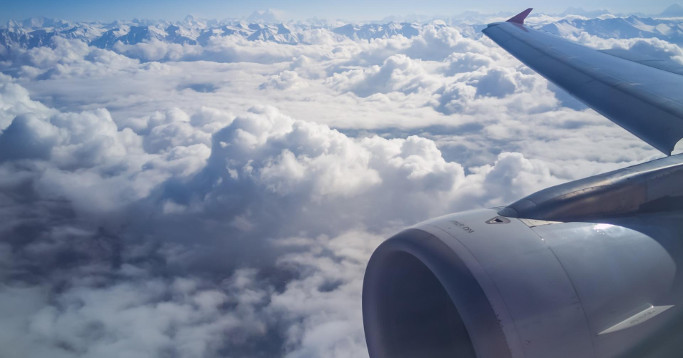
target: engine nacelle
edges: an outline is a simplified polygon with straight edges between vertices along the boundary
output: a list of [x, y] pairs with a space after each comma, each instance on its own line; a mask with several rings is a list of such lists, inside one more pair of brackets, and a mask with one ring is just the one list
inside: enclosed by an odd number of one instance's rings
[[366, 271], [363, 288], [363, 317], [367, 344], [371, 357], [445, 357], [514, 358], [646, 356], [670, 354], [678, 334], [670, 334], [682, 321], [678, 304], [683, 302], [683, 286], [679, 272], [683, 255], [681, 214], [644, 215], [589, 222], [555, 222], [501, 217], [496, 210], [488, 209], [454, 214], [421, 223], [396, 235], [383, 243], [373, 254]]

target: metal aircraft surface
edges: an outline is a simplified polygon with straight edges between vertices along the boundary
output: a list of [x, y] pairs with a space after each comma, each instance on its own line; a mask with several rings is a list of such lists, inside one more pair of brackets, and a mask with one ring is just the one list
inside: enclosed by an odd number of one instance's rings
[[[477, 357], [481, 358], [644, 357], [683, 357], [683, 155], [676, 155], [545, 189], [505, 207], [457, 213], [430, 220], [398, 233], [378, 247], [369, 261], [363, 284], [363, 320], [370, 357]], [[683, 135], [683, 75], [591, 49], [524, 26], [530, 8], [507, 21], [488, 25], [483, 33], [538, 73], [668, 156]]]

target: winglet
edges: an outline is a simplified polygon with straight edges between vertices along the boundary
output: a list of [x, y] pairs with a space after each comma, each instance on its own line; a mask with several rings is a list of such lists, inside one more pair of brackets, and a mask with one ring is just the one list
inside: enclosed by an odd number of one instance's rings
[[532, 8], [528, 8], [511, 18], [506, 21], [523, 25], [526, 18], [530, 13], [533, 9]]

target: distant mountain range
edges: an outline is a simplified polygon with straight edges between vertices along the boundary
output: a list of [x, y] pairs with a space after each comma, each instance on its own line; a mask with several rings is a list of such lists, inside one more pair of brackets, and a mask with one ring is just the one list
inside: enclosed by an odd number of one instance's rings
[[[399, 36], [411, 37], [419, 35], [424, 25], [419, 23], [397, 22], [382, 24], [373, 24], [333, 26], [302, 24], [268, 24], [264, 23], [201, 21], [188, 17], [185, 21], [176, 23], [135, 21], [130, 23], [74, 23], [43, 18], [28, 19], [22, 22], [11, 21], [4, 27], [0, 29], [0, 45], [9, 48], [15, 47], [30, 48], [50, 45], [54, 37], [81, 40], [93, 46], [108, 49], [112, 48], [118, 43], [131, 45], [143, 42], [158, 41], [177, 44], [198, 45], [207, 45], [213, 37], [238, 36], [250, 41], [262, 41], [289, 44], [307, 43], [312, 31], [329, 31], [330, 35], [341, 39], [366, 40]], [[587, 19], [573, 16], [542, 26], [542, 30], [559, 35], [579, 34], [583, 31], [593, 35], [614, 38], [654, 37], [678, 44], [683, 43], [683, 25], [680, 20], [666, 18], [628, 17], [617, 17], [607, 15], [597, 18]], [[683, 8], [674, 4], [665, 11], [667, 18], [683, 12]], [[475, 30], [481, 26], [474, 26]]]
[[[4, 28], [0, 28], [0, 45], [7, 47], [18, 47], [30, 48], [49, 45], [52, 38], [57, 36], [69, 39], [78, 39], [98, 48], [111, 48], [117, 43], [134, 44], [156, 40], [175, 44], [206, 45], [212, 37], [239, 36], [251, 41], [263, 41], [287, 44], [306, 43], [305, 33], [316, 27], [309, 25], [299, 25], [248, 23], [209, 24], [193, 22], [182, 24], [125, 24], [71, 23], [46, 19], [30, 19], [20, 23], [12, 22]], [[330, 31], [337, 36], [350, 38], [355, 40], [364, 39], [386, 38], [400, 35], [410, 37], [419, 34], [420, 25], [407, 23], [390, 23], [386, 24], [347, 25], [330, 28], [316, 26], [320, 29]]]
[[674, 43], [679, 44], [683, 44], [683, 22], [679, 19], [646, 18], [642, 17], [629, 16], [624, 18], [618, 17], [611, 17], [587, 19], [567, 18], [541, 27], [541, 29], [547, 32], [562, 36], [575, 35], [584, 32], [606, 38], [651, 38], [656, 37]]
[[673, 4], [665, 9], [662, 13], [659, 14], [659, 16], [664, 17], [683, 17], [683, 6], [682, 6], [678, 4]]

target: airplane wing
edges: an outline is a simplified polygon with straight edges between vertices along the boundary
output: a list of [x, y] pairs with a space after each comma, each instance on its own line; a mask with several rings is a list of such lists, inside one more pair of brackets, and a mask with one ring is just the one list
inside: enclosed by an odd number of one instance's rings
[[553, 35], [532, 29], [524, 25], [524, 20], [532, 9], [528, 9], [505, 22], [491, 24], [483, 30], [484, 34], [522, 62], [547, 79], [565, 90], [587, 105], [665, 154], [670, 155], [676, 144], [683, 136], [683, 78], [680, 74], [649, 66], [574, 43]]

